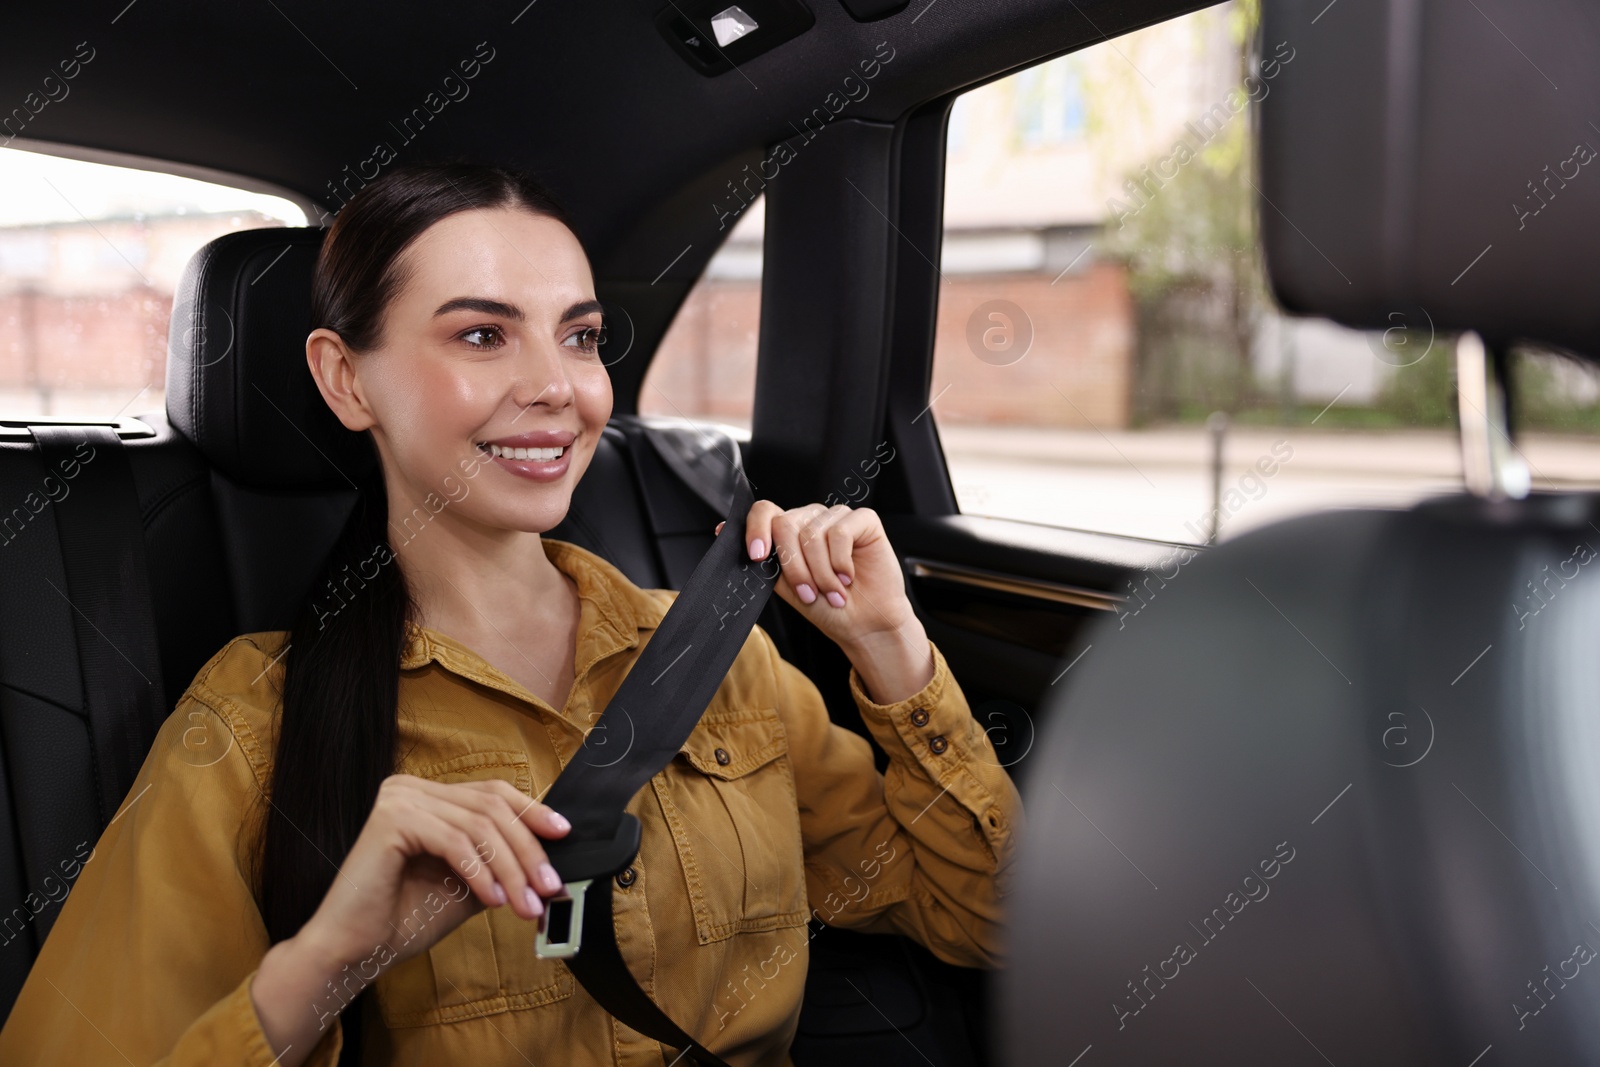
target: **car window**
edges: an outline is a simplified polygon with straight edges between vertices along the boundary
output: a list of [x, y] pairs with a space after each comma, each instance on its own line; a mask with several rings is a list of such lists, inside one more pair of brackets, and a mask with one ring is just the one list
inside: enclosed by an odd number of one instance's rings
[[[1392, 330], [1370, 334], [1278, 314], [1266, 292], [1254, 213], [1252, 100], [1263, 99], [1296, 60], [1292, 45], [1264, 40], [1248, 60], [1255, 28], [1250, 4], [1196, 12], [986, 84], [957, 98], [949, 123], [940, 297], [930, 398], [959, 505], [964, 512], [1199, 544], [1300, 512], [1336, 506], [1400, 506], [1461, 487], [1451, 339], [1434, 333], [1423, 308], [1396, 314]], [[1551, 353], [1530, 353], [1518, 364], [1520, 442], [1536, 489], [1596, 485], [1600, 475], [1600, 375]]]
[[101, 418], [163, 409], [168, 327], [174, 292], [188, 259], [209, 240], [236, 229], [306, 224], [304, 211], [287, 199], [163, 173], [80, 161], [13, 149], [0, 151], [0, 315], [0, 417], [25, 417], [41, 415]]
[[759, 326], [765, 200], [758, 199], [745, 209], [687, 297], [654, 354], [640, 392], [638, 408], [642, 414], [678, 416], [715, 421], [749, 431], [753, 405]]

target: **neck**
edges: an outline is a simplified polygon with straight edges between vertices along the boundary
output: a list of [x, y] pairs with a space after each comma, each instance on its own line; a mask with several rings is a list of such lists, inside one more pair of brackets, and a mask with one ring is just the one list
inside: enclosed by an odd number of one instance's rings
[[409, 510], [391, 495], [389, 538], [416, 602], [419, 624], [469, 640], [491, 634], [524, 636], [553, 617], [565, 617], [575, 584], [549, 560], [540, 533], [493, 528], [460, 519], [447, 505], [434, 515], [425, 506]]

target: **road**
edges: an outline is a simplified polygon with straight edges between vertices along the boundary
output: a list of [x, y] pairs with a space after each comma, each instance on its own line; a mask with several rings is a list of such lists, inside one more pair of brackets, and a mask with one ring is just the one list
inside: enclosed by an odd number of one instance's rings
[[[1167, 540], [1203, 541], [1211, 511], [1210, 436], [1203, 426], [1123, 431], [1067, 430], [939, 425], [961, 511]], [[1425, 497], [1461, 490], [1461, 459], [1454, 430], [1344, 431], [1253, 428], [1231, 430], [1225, 441], [1221, 539], [1290, 516], [1330, 507], [1407, 506]], [[1535, 488], [1600, 488], [1600, 439], [1531, 434], [1518, 443], [1529, 464]], [[1273, 474], [1250, 473], [1259, 460]]]

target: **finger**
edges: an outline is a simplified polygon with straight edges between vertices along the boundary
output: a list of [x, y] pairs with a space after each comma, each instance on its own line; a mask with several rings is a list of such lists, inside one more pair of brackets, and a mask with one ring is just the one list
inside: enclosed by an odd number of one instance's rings
[[874, 534], [881, 533], [881, 521], [876, 513], [867, 508], [851, 508], [846, 516], [828, 528], [830, 562], [841, 585], [849, 587], [856, 578], [854, 554], [855, 548], [869, 542]]
[[565, 819], [538, 802], [527, 797], [508, 782], [497, 778], [486, 781], [461, 783], [462, 787], [474, 791], [481, 799], [480, 810], [496, 821], [535, 893], [546, 898], [559, 895], [564, 891], [564, 883], [535, 834], [551, 836], [546, 828], [552, 820], [559, 820], [564, 828], [557, 836], [563, 835], [570, 826]]
[[474, 856], [488, 868], [505, 889], [511, 909], [525, 919], [532, 921], [543, 911], [543, 904], [538, 888], [538, 860], [530, 872], [509, 839], [519, 832], [531, 839], [532, 833], [520, 825], [505, 834], [493, 816], [466, 805], [444, 802], [434, 809], [439, 817], [463, 830], [474, 844]]
[[[831, 531], [847, 517], [850, 509], [841, 505], [815, 513], [802, 529], [800, 541], [801, 550], [805, 557], [808, 569], [816, 581], [816, 591], [823, 602], [835, 608], [842, 608], [846, 604], [842, 585], [837, 576], [840, 569], [833, 558], [834, 546]], [[848, 555], [849, 538], [848, 533], [845, 537], [845, 554]]]
[[766, 559], [774, 548], [774, 536], [772, 530], [772, 524], [775, 518], [784, 512], [775, 502], [765, 499], [759, 499], [754, 502], [747, 513], [745, 522], [744, 537], [749, 558], [755, 560]]
[[419, 802], [402, 809], [404, 832], [429, 854], [436, 856], [466, 881], [476, 897], [487, 907], [499, 907], [511, 899], [496, 871], [478, 860], [472, 836], [460, 826], [442, 817], [429, 800], [418, 797]]
[[802, 531], [809, 519], [822, 505], [816, 504], [785, 511], [772, 519], [773, 546], [783, 575], [803, 604], [809, 605], [817, 599], [816, 587], [801, 544]]
[[[548, 866], [542, 849], [534, 838], [531, 830], [509, 811], [504, 801], [472, 787], [468, 783], [448, 784], [422, 780], [418, 788], [425, 798], [424, 805], [434, 814], [460, 829], [471, 839], [464, 863], [487, 867], [503, 888], [514, 911], [526, 919], [535, 920], [543, 908], [539, 890], [544, 879], [540, 865]], [[512, 838], [523, 838], [514, 846]]]
[[489, 779], [458, 784], [503, 798], [514, 809], [516, 817], [538, 835], [545, 838], [558, 838], [564, 836], [571, 828], [570, 823], [565, 817], [541, 802], [529, 797], [505, 779]]

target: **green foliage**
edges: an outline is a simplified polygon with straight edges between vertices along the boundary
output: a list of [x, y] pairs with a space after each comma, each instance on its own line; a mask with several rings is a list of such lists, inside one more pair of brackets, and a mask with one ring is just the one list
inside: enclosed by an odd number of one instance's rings
[[[1261, 400], [1251, 369], [1251, 346], [1257, 323], [1270, 304], [1265, 287], [1251, 179], [1254, 143], [1248, 107], [1235, 111], [1219, 99], [1204, 142], [1189, 129], [1167, 149], [1127, 171], [1119, 194], [1109, 205], [1103, 247], [1127, 263], [1139, 330], [1134, 408], [1135, 421], [1181, 418], [1193, 406], [1238, 412]], [[1229, 36], [1239, 45], [1240, 78], [1245, 74], [1246, 45], [1260, 16], [1255, 0], [1244, 0], [1227, 11]], [[1218, 129], [1214, 117], [1227, 116]], [[1196, 128], [1208, 120], [1196, 115]]]
[[1392, 369], [1374, 404], [1376, 411], [1392, 418], [1400, 426], [1447, 426], [1455, 424], [1458, 415], [1452, 347], [1442, 339], [1431, 339], [1423, 334], [1408, 338], [1407, 350], [1424, 350], [1427, 354], [1414, 364]]
[[[1251, 340], [1263, 309], [1268, 307], [1250, 185], [1251, 143], [1245, 114], [1237, 115], [1169, 179], [1141, 202], [1130, 198], [1106, 230], [1111, 250], [1126, 261], [1140, 328], [1135, 412], [1142, 419], [1176, 417], [1180, 406], [1198, 400], [1209, 410], [1237, 411], [1258, 400], [1250, 365]], [[1150, 190], [1150, 174], [1172, 173], [1172, 164], [1184, 154], [1175, 152], [1134, 174]]]
[[1600, 430], [1600, 399], [1596, 398], [1595, 381], [1600, 375], [1593, 366], [1558, 352], [1532, 349], [1517, 353], [1512, 363], [1512, 387], [1517, 427], [1523, 430], [1593, 433]]

